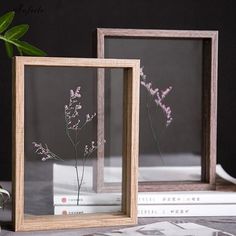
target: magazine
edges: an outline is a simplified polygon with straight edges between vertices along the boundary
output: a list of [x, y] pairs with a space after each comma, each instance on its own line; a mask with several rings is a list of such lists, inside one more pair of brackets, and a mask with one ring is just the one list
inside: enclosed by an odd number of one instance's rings
[[126, 228], [105, 233], [100, 233], [90, 234], [86, 236], [119, 236], [117, 235], [134, 236], [154, 235], [165, 236], [219, 236], [235, 236], [235, 235], [215, 229], [193, 223], [184, 223], [164, 222], [158, 222], [153, 224], [141, 225], [136, 227]]

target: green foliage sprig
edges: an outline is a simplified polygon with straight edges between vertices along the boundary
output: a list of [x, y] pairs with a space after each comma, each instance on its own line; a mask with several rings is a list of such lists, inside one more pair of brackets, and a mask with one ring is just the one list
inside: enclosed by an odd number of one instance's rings
[[10, 193], [6, 190], [1, 187], [3, 186], [0, 186], [0, 208], [3, 208], [8, 200], [10, 199]]
[[0, 17], [0, 39], [4, 41], [5, 43], [6, 51], [8, 56], [11, 57], [13, 56], [13, 47], [15, 46], [17, 49], [20, 55], [41, 56], [45, 56], [46, 54], [45, 52], [38, 48], [24, 41], [20, 41], [21, 37], [25, 35], [29, 28], [29, 25], [25, 24], [18, 25], [13, 27], [9, 29], [8, 28], [14, 19], [15, 13], [16, 12], [12, 11], [7, 13]]

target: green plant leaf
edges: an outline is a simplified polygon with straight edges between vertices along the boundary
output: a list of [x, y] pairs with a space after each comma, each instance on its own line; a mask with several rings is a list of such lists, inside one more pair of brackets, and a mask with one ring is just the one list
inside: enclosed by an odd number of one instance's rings
[[46, 53], [40, 49], [26, 42], [17, 40], [12, 40], [16, 45], [23, 53], [27, 55], [40, 56], [46, 56]]
[[7, 190], [3, 189], [0, 185], [0, 208], [3, 208], [5, 204], [10, 198], [10, 194]]
[[7, 31], [5, 32], [4, 36], [8, 39], [18, 39], [22, 37], [28, 30], [29, 29], [29, 25], [25, 24], [21, 24], [23, 25], [19, 25], [15, 26]]
[[9, 58], [10, 56], [10, 59], [13, 55], [13, 45], [7, 42], [5, 42], [6, 51]]
[[7, 28], [11, 23], [14, 17], [15, 13], [16, 12], [13, 11], [9, 12], [0, 17], [0, 32], [1, 34], [4, 30], [8, 29]]
[[22, 51], [18, 46], [17, 49], [20, 55], [23, 56], [23, 52]]

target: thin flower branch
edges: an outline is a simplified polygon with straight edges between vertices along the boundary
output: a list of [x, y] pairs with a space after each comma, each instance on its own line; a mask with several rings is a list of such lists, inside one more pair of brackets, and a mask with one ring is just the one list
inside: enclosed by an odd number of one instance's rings
[[170, 86], [165, 90], [163, 91], [162, 89], [160, 92], [159, 88], [152, 88], [152, 82], [147, 82], [146, 77], [146, 76], [143, 71], [143, 67], [142, 67], [140, 72], [141, 84], [149, 93], [153, 98], [157, 106], [160, 106], [166, 117], [166, 126], [169, 126], [173, 120], [171, 112], [171, 108], [163, 103], [164, 98], [167, 96], [172, 89], [172, 87]]
[[69, 105], [65, 105], [65, 117], [67, 129], [76, 130], [78, 129], [80, 121], [79, 114], [79, 110], [83, 109], [82, 108], [82, 106], [79, 100], [82, 96], [80, 93], [80, 91], [81, 87], [77, 87], [75, 91], [71, 90], [70, 91], [70, 96]]
[[81, 180], [79, 186], [79, 191], [80, 191], [83, 181], [84, 177], [85, 167], [86, 162], [94, 151], [96, 151], [100, 145], [102, 145], [106, 143], [106, 140], [101, 141], [103, 142], [97, 142], [97, 145], [95, 145], [95, 141], [91, 141], [91, 145], [85, 145], [84, 150], [83, 161], [82, 165], [82, 169]]
[[[79, 205], [79, 200], [81, 187], [83, 182], [85, 169], [85, 164], [88, 159], [93, 152], [98, 148], [98, 146], [102, 144], [102, 142], [95, 145], [95, 141], [91, 141], [91, 146], [86, 145], [83, 149], [87, 152], [83, 154], [81, 153], [82, 169], [80, 173], [78, 168], [79, 164], [79, 153], [83, 151], [77, 147], [79, 143], [80, 145], [80, 140], [79, 135], [83, 128], [89, 123], [96, 117], [96, 113], [88, 114], [83, 118], [84, 122], [81, 122], [81, 118], [80, 111], [83, 108], [81, 100], [82, 96], [80, 90], [81, 92], [81, 87], [79, 86], [74, 90], [70, 89], [70, 94], [69, 103], [64, 106], [65, 130], [67, 136], [73, 148], [74, 154], [74, 165], [76, 174], [77, 186], [77, 205]], [[58, 156], [54, 153], [49, 150], [45, 143], [45, 148], [42, 144], [38, 144], [34, 141], [33, 144], [35, 146], [37, 154], [42, 155], [42, 161], [45, 161], [49, 159], [64, 160]]]
[[102, 141], [104, 142], [97, 142], [97, 145], [95, 145], [95, 141], [93, 141], [92, 140], [91, 145], [85, 145], [84, 150], [84, 157], [89, 157], [96, 149], [97, 151], [97, 148], [101, 145], [106, 143], [106, 140]]
[[[74, 154], [77, 183], [77, 205], [79, 205], [79, 199], [80, 191], [84, 176], [84, 170], [85, 166], [84, 159], [82, 165], [83, 170], [81, 176], [82, 177], [79, 177], [78, 164], [78, 145], [80, 141], [78, 137], [80, 131], [90, 122], [91, 122], [96, 115], [96, 113], [91, 114], [86, 114], [85, 120], [83, 124], [81, 125], [80, 126], [81, 120], [79, 111], [82, 109], [82, 105], [80, 101], [82, 97], [81, 92], [80, 93], [81, 88], [82, 87], [78, 86], [75, 91], [71, 90], [70, 91], [70, 95], [69, 104], [65, 106], [65, 117], [66, 133], [73, 147], [75, 155]], [[74, 133], [74, 138], [72, 137], [72, 133]]]
[[[149, 123], [151, 130], [154, 141], [156, 143], [155, 147], [160, 156], [160, 161], [161, 159], [162, 164], [165, 164], [162, 154], [160, 146], [158, 137], [157, 132], [156, 133], [153, 125], [153, 122], [150, 110], [150, 100], [151, 100], [147, 93], [146, 94], [146, 108], [148, 116]], [[160, 135], [159, 136], [160, 138]]]
[[51, 160], [49, 159], [58, 160], [65, 161], [57, 155], [51, 151], [50, 150], [47, 145], [46, 143], [44, 148], [41, 143], [32, 142], [32, 143], [35, 148], [35, 153], [37, 153], [37, 154], [42, 156], [41, 160], [44, 161]]
[[94, 119], [95, 116], [96, 118], [96, 113], [91, 114], [93, 115], [87, 114], [86, 113], [86, 118], [85, 122], [80, 126], [82, 127], [78, 127], [79, 132], [80, 131], [90, 122]]
[[80, 92], [81, 88], [82, 87], [77, 87], [75, 91], [71, 90], [70, 91], [70, 96], [69, 105], [65, 105], [65, 117], [66, 125], [67, 129], [71, 130], [75, 130], [80, 131], [85, 127], [87, 123], [91, 122], [96, 115], [96, 113], [90, 114], [86, 114], [84, 123], [80, 126], [79, 126], [81, 122], [80, 117], [79, 110], [83, 109], [82, 108], [81, 102], [79, 100], [82, 96]]
[[147, 81], [147, 77], [144, 73], [143, 71], [143, 67], [142, 66], [140, 73], [140, 82], [141, 84], [148, 93], [146, 93], [146, 106], [147, 114], [151, 131], [152, 136], [154, 141], [156, 145], [155, 144], [156, 149], [160, 156], [160, 159], [164, 165], [165, 163], [162, 154], [159, 142], [158, 135], [154, 128], [152, 117], [150, 110], [150, 102], [153, 100], [158, 108], [160, 105], [161, 110], [164, 112], [166, 119], [166, 127], [169, 126], [173, 119], [171, 115], [171, 109], [165, 105], [163, 101], [164, 99], [169, 93], [172, 89], [171, 85], [170, 87], [169, 87], [165, 90], [159, 90], [159, 88], [153, 88], [153, 87], [152, 83]]

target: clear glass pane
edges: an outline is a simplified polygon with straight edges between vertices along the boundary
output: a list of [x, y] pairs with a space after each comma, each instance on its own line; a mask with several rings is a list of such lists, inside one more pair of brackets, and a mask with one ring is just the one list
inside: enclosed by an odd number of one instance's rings
[[[118, 116], [113, 108], [113, 102], [109, 96], [105, 98], [106, 112], [103, 122], [106, 129], [106, 134], [104, 138], [100, 138], [97, 125], [98, 119], [102, 119], [101, 113], [97, 109], [97, 83], [98, 77], [97, 68], [37, 66], [25, 66], [25, 128], [24, 147], [25, 151], [24, 174], [24, 210], [26, 215], [73, 215], [87, 213], [111, 212], [116, 213], [122, 211], [122, 143], [123, 134], [121, 129], [116, 135], [117, 127], [122, 127], [123, 117], [121, 112]], [[101, 193], [96, 191], [97, 174], [96, 169], [98, 157], [97, 151], [105, 149], [106, 167], [102, 166], [110, 180], [115, 179], [120, 191], [113, 193], [109, 191]], [[106, 75], [106, 84], [114, 80], [123, 79], [123, 69], [104, 69]], [[118, 83], [115, 91], [123, 91], [123, 83]], [[105, 90], [109, 93], [113, 93], [110, 86]], [[115, 76], [117, 72], [119, 76]]]
[[201, 181], [202, 143], [202, 110], [203, 44], [202, 39], [172, 39], [150, 38], [128, 38], [105, 37], [105, 58], [116, 58], [141, 59], [141, 63], [142, 71], [140, 79], [141, 86], [140, 95], [140, 134], [139, 179], [140, 182], [156, 181]]

